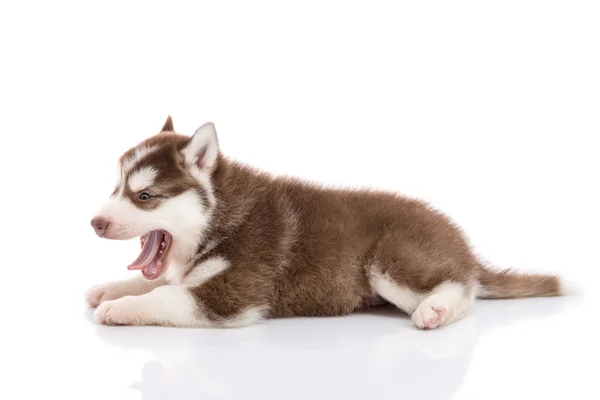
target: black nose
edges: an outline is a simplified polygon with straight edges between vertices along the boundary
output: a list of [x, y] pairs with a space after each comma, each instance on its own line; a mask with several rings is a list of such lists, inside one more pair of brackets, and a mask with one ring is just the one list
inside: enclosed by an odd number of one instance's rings
[[95, 231], [98, 236], [102, 237], [106, 231], [109, 225], [108, 221], [100, 217], [96, 217], [92, 219], [91, 224]]

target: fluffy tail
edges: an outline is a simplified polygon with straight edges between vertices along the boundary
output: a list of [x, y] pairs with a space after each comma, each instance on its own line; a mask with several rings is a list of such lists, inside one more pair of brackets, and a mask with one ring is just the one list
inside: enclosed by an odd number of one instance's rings
[[495, 272], [481, 266], [479, 278], [480, 289], [478, 295], [479, 298], [499, 299], [504, 298], [536, 297], [557, 296], [566, 294], [570, 291], [562, 280], [557, 276], [552, 275], [530, 274], [519, 273], [508, 270]]

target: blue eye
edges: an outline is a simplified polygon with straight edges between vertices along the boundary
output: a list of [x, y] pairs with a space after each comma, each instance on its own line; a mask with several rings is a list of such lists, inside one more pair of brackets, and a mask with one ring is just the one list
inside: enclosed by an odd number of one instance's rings
[[143, 201], [150, 199], [151, 197], [148, 193], [144, 192], [139, 195], [139, 199]]

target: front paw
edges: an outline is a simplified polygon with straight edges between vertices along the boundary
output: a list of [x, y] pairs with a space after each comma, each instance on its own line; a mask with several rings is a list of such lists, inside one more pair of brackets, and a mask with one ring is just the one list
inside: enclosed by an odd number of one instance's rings
[[86, 293], [84, 297], [87, 304], [92, 307], [97, 307], [105, 301], [110, 300], [114, 300], [120, 298], [124, 295], [116, 283], [111, 282], [91, 287]]
[[106, 325], [141, 325], [142, 317], [134, 296], [128, 296], [115, 300], [111, 300], [102, 302], [95, 312], [94, 317], [97, 322]]

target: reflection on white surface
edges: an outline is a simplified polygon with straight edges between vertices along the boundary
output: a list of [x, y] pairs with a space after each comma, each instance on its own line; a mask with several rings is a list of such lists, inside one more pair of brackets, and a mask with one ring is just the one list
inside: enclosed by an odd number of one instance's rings
[[[447, 399], [458, 393], [470, 368], [473, 355], [481, 337], [497, 327], [515, 325], [523, 321], [557, 317], [561, 312], [577, 305], [579, 301], [573, 298], [550, 298], [504, 301], [479, 301], [469, 318], [439, 330], [425, 332], [417, 330], [406, 316], [389, 306], [341, 318], [300, 318], [272, 320], [258, 326], [231, 330], [208, 330], [153, 327], [109, 327], [94, 325], [94, 332], [98, 340], [107, 347], [119, 350], [120, 358], [137, 358], [139, 376], [129, 384], [129, 397], [147, 400], [164, 399], [230, 398], [235, 399], [259, 398], [276, 399], [336, 398], [365, 399], [376, 397], [380, 399]], [[86, 310], [85, 315], [91, 325], [92, 310]], [[113, 393], [125, 393], [115, 387]]]

